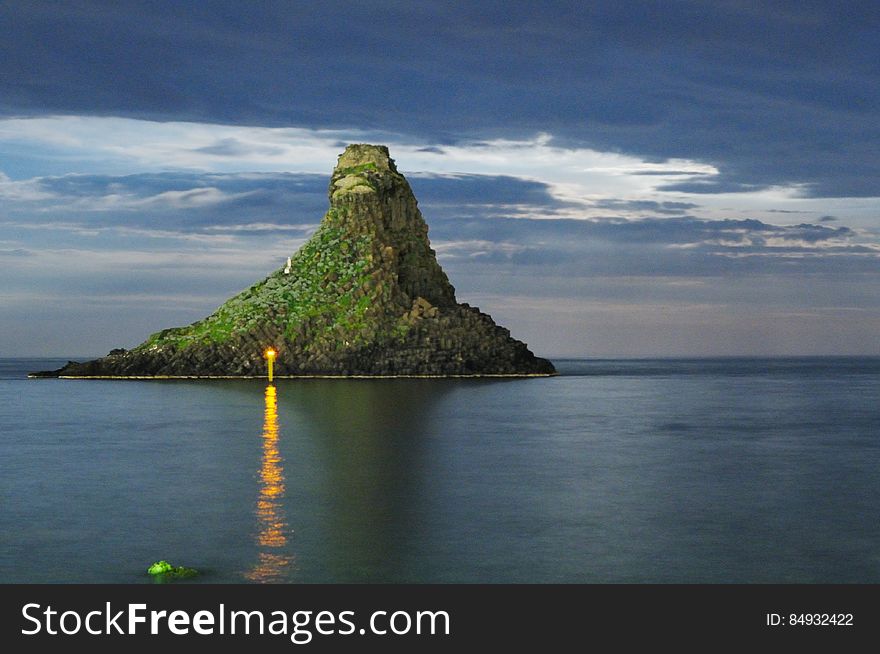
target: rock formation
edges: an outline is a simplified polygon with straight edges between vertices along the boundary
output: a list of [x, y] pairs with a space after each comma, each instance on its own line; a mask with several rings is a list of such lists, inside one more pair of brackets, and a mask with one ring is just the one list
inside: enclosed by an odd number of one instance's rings
[[263, 353], [269, 347], [276, 349], [275, 375], [543, 375], [556, 373], [550, 361], [535, 357], [529, 349], [477, 308], [456, 301], [455, 292], [429, 244], [428, 230], [406, 178], [398, 172], [386, 146], [350, 144], [339, 158], [329, 185], [330, 207], [314, 235], [283, 267], [226, 302], [209, 316], [186, 327], [162, 330], [131, 350], [114, 350], [104, 358], [84, 363], [69, 363], [60, 370], [35, 374], [39, 376], [109, 377], [216, 376], [257, 376], [267, 374]]

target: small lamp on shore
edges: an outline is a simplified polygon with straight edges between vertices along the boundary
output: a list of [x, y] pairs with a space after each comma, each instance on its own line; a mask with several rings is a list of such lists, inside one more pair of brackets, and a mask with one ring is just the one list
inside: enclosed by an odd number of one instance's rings
[[271, 382], [273, 381], [274, 373], [274, 361], [276, 357], [277, 353], [274, 349], [270, 347], [265, 352], [265, 356], [268, 362], [268, 381]]

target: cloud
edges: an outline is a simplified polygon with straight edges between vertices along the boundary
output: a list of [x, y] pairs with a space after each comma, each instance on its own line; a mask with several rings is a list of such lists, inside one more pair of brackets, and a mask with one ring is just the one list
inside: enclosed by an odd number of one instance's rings
[[[797, 296], [797, 289], [768, 278], [750, 278], [743, 284], [734, 279], [709, 281], [701, 286], [674, 287], [657, 278], [604, 280], [593, 286], [580, 288], [582, 296], [574, 300], [535, 295], [478, 295], [473, 301], [504, 324], [515, 325], [514, 335], [531, 343], [554, 343], [543, 353], [549, 356], [637, 357], [654, 356], [658, 350], [669, 356], [771, 355], [833, 354], [859, 354], [880, 352], [872, 335], [880, 326], [880, 307], [848, 306], [844, 302], [861, 300], [851, 287], [817, 279], [815, 291], [828, 305], [794, 309], [784, 299]], [[837, 301], [827, 300], [836, 293]]]
[[505, 175], [439, 174], [416, 173], [407, 177], [423, 210], [436, 218], [472, 216], [476, 217], [503, 216], [540, 213], [552, 215], [560, 209], [583, 206], [556, 196], [552, 187], [544, 182]]
[[239, 158], [245, 156], [254, 154], [261, 155], [277, 155], [284, 154], [284, 148], [261, 145], [252, 145], [244, 143], [234, 138], [228, 137], [219, 140], [210, 145], [203, 146], [193, 149], [194, 152], [223, 157], [234, 157]]
[[525, 245], [502, 241], [476, 240], [466, 240], [462, 241], [442, 241], [436, 244], [434, 248], [438, 256], [444, 263], [456, 260], [478, 260], [482, 263], [493, 261], [509, 261], [516, 255], [528, 251], [529, 247]]
[[[209, 173], [244, 176], [248, 170], [317, 176], [316, 188], [324, 186], [330, 168], [340, 150], [340, 136], [347, 142], [386, 140], [401, 170], [408, 175], [421, 200], [426, 185], [420, 178], [438, 178], [434, 183], [439, 189], [443, 177], [464, 179], [472, 175], [473, 194], [527, 192], [526, 182], [531, 183], [531, 197], [522, 198], [523, 208], [535, 217], [534, 205], [543, 204], [549, 217], [578, 217], [680, 215], [699, 207], [702, 218], [758, 218], [799, 222], [817, 215], [838, 215], [850, 225], [864, 227], [875, 224], [880, 205], [879, 198], [810, 198], [804, 185], [735, 187], [736, 193], [690, 193], [672, 188], [689, 180], [717, 181], [721, 174], [715, 166], [699, 161], [673, 159], [662, 162], [587, 148], [560, 147], [551, 135], [544, 133], [520, 140], [496, 139], [443, 145], [442, 154], [396, 135], [360, 132], [153, 122], [114, 118], [56, 117], [0, 120], [0, 149], [19, 154], [4, 158], [7, 192], [30, 193], [46, 190], [33, 187], [29, 174], [33, 169], [53, 170], [65, 161], [68, 173], [116, 176], [173, 173], [183, 180], [187, 171], [200, 181], [166, 190], [183, 191], [206, 185], [200, 176]], [[217, 156], [199, 151], [230, 140], [242, 146], [241, 156]], [[439, 212], [447, 212], [449, 203], [438, 197], [430, 199]], [[498, 196], [512, 207], [518, 199]], [[504, 191], [502, 177], [513, 180]], [[498, 178], [489, 190], [488, 178]], [[714, 191], [731, 190], [716, 184]], [[39, 178], [67, 176], [40, 174]], [[227, 187], [226, 192], [245, 192]]]
[[[714, 219], [699, 216], [704, 208], [693, 202], [602, 198], [573, 200], [560, 195], [556, 186], [530, 179], [501, 175], [415, 173], [409, 179], [431, 226], [432, 238], [447, 241], [515, 242], [527, 250], [559, 239], [570, 244], [596, 242], [652, 246], [770, 248], [777, 242], [807, 248], [877, 244], [871, 234], [848, 227], [809, 223], [776, 224], [754, 218]], [[5, 206], [0, 221], [24, 227], [65, 229], [68, 225], [88, 232], [114, 228], [146, 232], [212, 235], [301, 231], [313, 228], [327, 208], [326, 175], [290, 173], [209, 173], [179, 172], [116, 176], [104, 175], [71, 175], [14, 181], [0, 179], [0, 194]]]
[[[2, 3], [0, 17], [5, 37], [0, 44], [4, 73], [0, 86], [0, 110], [7, 115], [81, 114], [261, 126], [291, 126], [333, 130], [355, 128], [406, 135], [426, 147], [440, 148], [470, 140], [520, 139], [552, 128], [555, 144], [629, 153], [659, 161], [678, 158], [712, 163], [723, 177], [707, 186], [690, 184], [688, 192], [739, 191], [796, 184], [815, 197], [875, 196], [880, 157], [874, 144], [880, 136], [875, 6], [868, 2], [849, 2], [844, 12], [831, 3], [776, 3], [758, 8], [727, 1], [652, 4], [604, 3], [575, 9], [564, 3], [518, 6], [491, 4], [470, 7], [425, 3], [390, 6], [377, 21], [374, 7], [328, 2], [297, 11], [286, 3], [215, 2], [204, 6], [124, 0], [111, 5]], [[250, 145], [223, 140], [196, 146], [204, 157], [227, 158], [233, 152], [252, 152]]]
[[29, 180], [20, 180], [16, 181], [12, 180], [6, 175], [0, 172], [0, 197], [7, 201], [18, 202], [30, 202], [46, 200], [53, 197], [51, 193], [41, 188], [40, 180], [35, 179]]
[[688, 202], [679, 202], [665, 201], [661, 202], [648, 200], [630, 200], [607, 199], [594, 202], [594, 206], [601, 209], [608, 209], [638, 212], [647, 212], [657, 214], [679, 215], [687, 213], [688, 211], [699, 207], [699, 205]]
[[156, 207], [185, 210], [189, 209], [214, 207], [248, 197], [248, 193], [232, 194], [226, 193], [215, 187], [203, 187], [176, 191], [168, 191], [148, 197], [140, 198], [117, 194], [105, 195], [98, 199], [85, 202], [86, 208], [93, 211], [131, 211], [149, 207]]
[[[509, 175], [411, 174], [410, 180], [431, 227], [431, 238], [441, 258], [453, 265], [494, 262], [529, 266], [568, 267], [572, 274], [620, 273], [627, 266], [641, 274], [710, 274], [725, 270], [770, 270], [791, 274], [817, 265], [816, 258], [835, 257], [837, 267], [865, 265], [844, 260], [844, 256], [860, 260], [876, 256], [879, 238], [868, 231], [824, 223], [777, 224], [754, 218], [716, 219], [701, 217], [702, 206], [689, 202], [599, 198], [574, 201], [559, 196], [554, 185]], [[181, 172], [115, 176], [79, 174], [0, 183], [0, 197], [5, 203], [0, 222], [20, 239], [9, 247], [33, 248], [39, 243], [62, 248], [65, 238], [96, 239], [112, 248], [138, 248], [138, 239], [150, 238], [158, 249], [172, 249], [183, 243], [224, 244], [259, 247], [262, 240], [287, 236], [306, 237], [327, 210], [326, 175], [285, 173], [207, 173]]]
[[139, 175], [112, 176], [102, 175], [72, 175], [38, 178], [3, 184], [0, 179], [0, 195], [4, 208], [0, 215], [0, 222], [23, 229], [70, 230], [86, 234], [111, 229], [121, 233], [161, 236], [229, 233], [301, 231], [315, 226], [327, 208], [326, 177], [275, 173], [247, 174], [148, 173]]
[[673, 170], [636, 170], [628, 171], [629, 174], [647, 176], [657, 176], [674, 177], [681, 176], [694, 177], [695, 175], [694, 171], [680, 170]]
[[761, 184], [753, 183], [745, 183], [730, 179], [719, 180], [711, 179], [698, 179], [689, 181], [672, 183], [660, 186], [659, 190], [670, 192], [679, 192], [691, 194], [701, 194], [712, 195], [725, 193], [747, 193], [769, 189], [774, 185], [770, 183]]
[[454, 279], [479, 280], [480, 287], [489, 280], [500, 293], [500, 288], [515, 293], [518, 284], [548, 292], [548, 280], [559, 278], [561, 295], [579, 296], [575, 281], [611, 276], [678, 278], [683, 284], [709, 278], [770, 275], [798, 279], [808, 287], [807, 275], [826, 274], [844, 276], [876, 273], [880, 250], [877, 237], [842, 226], [834, 228], [815, 224], [776, 225], [757, 220], [704, 220], [691, 216], [626, 219], [555, 219], [500, 218], [495, 215], [489, 219], [449, 219], [432, 224], [431, 237], [443, 265]]

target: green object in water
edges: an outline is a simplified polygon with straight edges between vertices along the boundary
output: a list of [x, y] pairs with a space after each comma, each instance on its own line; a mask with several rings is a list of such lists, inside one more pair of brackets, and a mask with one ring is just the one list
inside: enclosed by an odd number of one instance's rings
[[175, 579], [190, 578], [198, 575], [198, 571], [194, 569], [180, 566], [176, 567], [164, 560], [160, 560], [149, 567], [147, 571], [149, 575], [165, 579]]
[[157, 575], [166, 573], [173, 570], [173, 566], [171, 566], [166, 560], [161, 560], [151, 565], [148, 569], [148, 574], [153, 575]]

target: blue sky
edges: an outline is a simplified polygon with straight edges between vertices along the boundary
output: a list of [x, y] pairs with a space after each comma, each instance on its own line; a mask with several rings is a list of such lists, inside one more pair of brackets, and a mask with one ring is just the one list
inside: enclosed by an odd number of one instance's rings
[[196, 320], [277, 266], [310, 235], [326, 208], [326, 185], [337, 155], [348, 141], [386, 143], [417, 194], [439, 257], [461, 299], [489, 312], [539, 353], [550, 356], [650, 356], [766, 354], [880, 354], [880, 14], [872, 2], [729, 2], [475, 3], [3, 2], [0, 14], [0, 355], [93, 355], [136, 343], [155, 330]]

